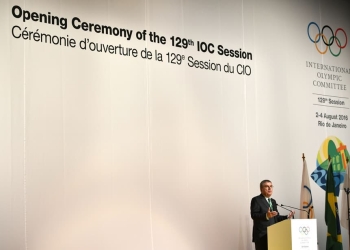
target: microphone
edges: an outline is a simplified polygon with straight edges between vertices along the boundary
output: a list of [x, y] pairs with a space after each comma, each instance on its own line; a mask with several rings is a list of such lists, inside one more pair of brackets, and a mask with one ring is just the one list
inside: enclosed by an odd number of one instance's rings
[[[276, 205], [292, 213], [293, 213], [293, 211], [284, 207], [283, 206], [282, 204], [280, 205], [276, 203]], [[293, 220], [294, 218], [294, 213], [293, 215]]]
[[281, 207], [287, 207], [292, 208], [297, 210], [306, 212], [308, 216], [307, 216], [309, 220], [310, 215], [310, 211], [308, 211], [306, 210], [293, 207], [281, 204]]

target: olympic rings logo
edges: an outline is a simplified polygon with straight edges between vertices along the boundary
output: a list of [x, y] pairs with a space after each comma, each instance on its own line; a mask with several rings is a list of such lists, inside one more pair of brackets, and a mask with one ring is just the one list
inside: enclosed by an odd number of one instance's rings
[[[324, 26], [323, 27], [321, 32], [318, 24], [314, 22], [310, 22], [307, 29], [308, 36], [311, 42], [314, 43], [317, 50], [320, 54], [324, 54], [328, 51], [328, 47], [330, 52], [333, 56], [338, 57], [340, 54], [342, 49], [344, 49], [347, 45], [348, 40], [346, 32], [342, 28], [338, 28], [334, 33], [330, 26], [326, 25]], [[310, 34], [310, 26], [314, 24], [317, 28], [318, 32], [315, 37], [311, 37]], [[323, 51], [320, 50], [318, 46], [318, 42], [319, 42], [321, 37], [324, 44], [325, 46], [326, 44], [326, 49]], [[345, 38], [345, 43], [342, 44], [340, 40], [337, 36], [338, 32], [340, 32], [340, 31], [344, 34]], [[331, 36], [328, 42], [327, 38], [324, 34], [325, 29], [329, 29], [330, 30], [332, 35]], [[339, 48], [339, 52], [337, 53], [336, 53], [332, 51], [331, 47], [333, 44], [335, 40], [335, 45]]]
[[309, 231], [310, 233], [310, 228], [308, 227], [301, 227], [303, 226], [299, 227], [299, 230], [300, 234], [308, 235]]

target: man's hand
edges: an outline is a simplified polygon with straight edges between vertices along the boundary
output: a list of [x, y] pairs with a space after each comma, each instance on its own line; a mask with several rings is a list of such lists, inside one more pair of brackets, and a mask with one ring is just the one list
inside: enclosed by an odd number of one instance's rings
[[293, 218], [293, 217], [295, 213], [295, 211], [291, 211], [288, 216], [287, 218], [289, 219]]
[[279, 214], [277, 213], [279, 212], [274, 211], [270, 211], [270, 208], [269, 208], [266, 214], [267, 218], [269, 218], [269, 219], [274, 217]]

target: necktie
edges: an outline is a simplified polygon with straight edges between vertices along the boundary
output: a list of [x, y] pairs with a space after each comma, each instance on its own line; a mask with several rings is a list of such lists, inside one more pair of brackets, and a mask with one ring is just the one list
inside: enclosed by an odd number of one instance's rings
[[270, 198], [268, 198], [268, 202], [270, 207], [270, 211], [273, 211], [273, 208], [272, 203]]

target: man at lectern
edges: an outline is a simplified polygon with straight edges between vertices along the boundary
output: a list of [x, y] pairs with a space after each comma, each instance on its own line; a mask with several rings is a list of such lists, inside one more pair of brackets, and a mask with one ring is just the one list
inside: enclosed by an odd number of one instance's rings
[[293, 211], [287, 216], [280, 215], [277, 208], [277, 204], [275, 200], [271, 198], [273, 191], [273, 186], [271, 180], [264, 180], [260, 182], [260, 188], [261, 194], [252, 198], [250, 207], [251, 213], [251, 217], [253, 220], [253, 241], [255, 244], [255, 250], [268, 250], [267, 235], [267, 227], [283, 220], [287, 219], [292, 218], [295, 212]]

